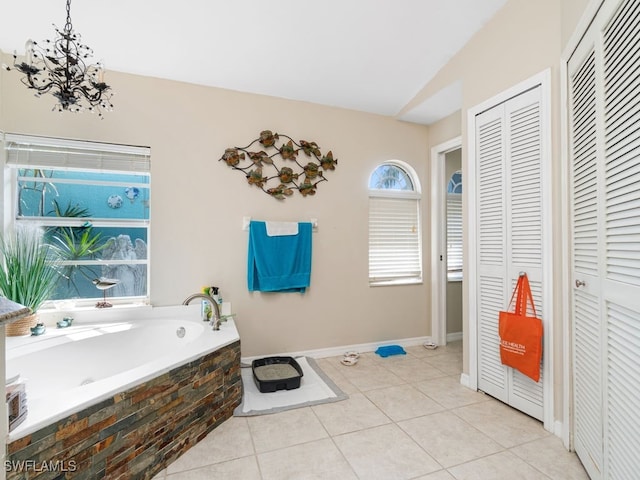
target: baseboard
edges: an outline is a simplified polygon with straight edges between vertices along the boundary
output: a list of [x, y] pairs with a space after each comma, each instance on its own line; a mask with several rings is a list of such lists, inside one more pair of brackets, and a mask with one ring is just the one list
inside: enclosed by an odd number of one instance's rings
[[388, 345], [399, 345], [405, 347], [421, 345], [432, 341], [431, 337], [424, 336], [422, 337], [417, 337], [379, 342], [347, 345], [310, 350], [277, 353], [265, 355], [260, 355], [248, 357], [242, 357], [241, 361], [244, 363], [250, 363], [255, 359], [263, 358], [266, 356], [290, 356], [294, 357], [301, 356], [307, 356], [313, 358], [323, 358], [337, 356], [342, 356], [346, 351], [371, 352], [375, 351], [378, 347]]
[[455, 332], [451, 333], [447, 333], [446, 338], [447, 343], [451, 342], [460, 341], [463, 339], [463, 332]]
[[563, 422], [557, 420], [554, 422], [553, 429], [553, 433], [558, 437], [562, 439], [564, 444], [564, 439], [563, 435], [564, 431], [564, 426]]
[[470, 388], [470, 384], [469, 375], [464, 373], [462, 373], [460, 377], [460, 384], [468, 388]]

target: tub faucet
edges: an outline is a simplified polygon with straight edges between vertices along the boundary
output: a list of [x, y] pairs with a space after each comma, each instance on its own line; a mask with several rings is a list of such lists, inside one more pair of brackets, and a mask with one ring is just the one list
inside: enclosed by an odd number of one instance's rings
[[221, 322], [220, 315], [219, 307], [216, 301], [209, 295], [202, 293], [196, 293], [189, 296], [183, 301], [183, 305], [188, 305], [193, 300], [199, 298], [209, 302], [211, 304], [212, 312], [212, 324], [213, 330], [219, 330]]

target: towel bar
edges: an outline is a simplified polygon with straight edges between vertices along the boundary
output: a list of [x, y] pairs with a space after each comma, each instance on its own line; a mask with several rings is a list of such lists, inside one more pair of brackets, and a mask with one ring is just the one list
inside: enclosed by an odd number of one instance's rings
[[[242, 222], [242, 230], [247, 231], [249, 230], [249, 226], [252, 219], [250, 216], [244, 216]], [[308, 221], [312, 224], [312, 228], [313, 232], [317, 232], [318, 228], [318, 225], [317, 218], [312, 218]]]

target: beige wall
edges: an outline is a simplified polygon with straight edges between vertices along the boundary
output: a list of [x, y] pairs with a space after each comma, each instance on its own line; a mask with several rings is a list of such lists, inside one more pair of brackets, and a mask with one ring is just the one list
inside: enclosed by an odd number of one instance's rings
[[[516, 84], [546, 69], [551, 69], [553, 86], [552, 99], [552, 126], [554, 133], [552, 140], [553, 155], [557, 159], [559, 140], [558, 130], [559, 108], [559, 61], [562, 48], [560, 35], [561, 15], [560, 2], [556, 0], [542, 0], [535, 2], [524, 0], [510, 0], [496, 15], [438, 74], [415, 98], [408, 108], [418, 103], [444, 87], [456, 81], [462, 80], [463, 103], [460, 115], [460, 128], [454, 135], [462, 135], [463, 148], [462, 171], [466, 169], [467, 156], [466, 147], [467, 110], [483, 102]], [[451, 117], [443, 120], [446, 124], [445, 129], [437, 124], [430, 128], [430, 147], [449, 139], [434, 134], [443, 131], [451, 133]], [[467, 341], [469, 311], [463, 311], [463, 330]], [[468, 373], [468, 349], [464, 349], [463, 370]], [[463, 297], [467, 297], [466, 281], [463, 285]], [[465, 257], [468, 258], [469, 245], [465, 245]], [[561, 321], [556, 323], [560, 334]], [[559, 164], [557, 174], [554, 178], [559, 178]]]
[[[552, 86], [551, 99], [552, 159], [560, 159], [560, 57], [579, 20], [588, 4], [589, 0], [541, 0], [534, 2], [527, 0], [510, 0], [484, 28], [422, 89], [405, 110], [409, 110], [444, 87], [456, 81], [463, 81], [462, 111], [429, 127], [430, 146], [436, 145], [461, 134], [463, 145], [463, 173], [467, 162], [467, 110], [477, 105], [544, 70], [550, 69]], [[562, 315], [563, 301], [561, 293], [562, 268], [561, 247], [561, 196], [564, 189], [560, 182], [561, 174], [561, 163], [554, 160], [552, 194], [555, 214], [553, 221], [554, 306], [554, 370], [556, 401], [555, 418], [562, 418], [563, 355], [562, 350]], [[465, 311], [463, 315], [463, 329], [467, 340], [469, 312]], [[456, 114], [460, 117], [459, 130], [451, 130]], [[468, 372], [468, 349], [464, 350], [464, 371]], [[470, 249], [471, 245], [465, 245], [465, 257]], [[463, 285], [463, 296], [469, 294]]]
[[[51, 112], [53, 98], [35, 98], [20, 82], [16, 72], [2, 72], [0, 76], [4, 82], [1, 128], [6, 132], [41, 135], [150, 146], [152, 151], [151, 250], [151, 301], [156, 306], [177, 304], [204, 285], [219, 285], [224, 299], [232, 302], [241, 335], [243, 355], [260, 355], [424, 336], [430, 333], [427, 295], [428, 285], [372, 288], [368, 286], [368, 176], [384, 160], [401, 159], [414, 167], [425, 189], [428, 152], [427, 127], [397, 121], [387, 117], [152, 78], [109, 72], [106, 79], [117, 94], [112, 98], [116, 109], [101, 120], [90, 114], [59, 114]], [[338, 160], [337, 170], [326, 174], [328, 181], [320, 184], [315, 197], [294, 196], [282, 202], [271, 198], [255, 187], [248, 186], [243, 175], [218, 161], [226, 147], [247, 144], [265, 129], [318, 143], [324, 153], [331, 149]], [[302, 220], [317, 217], [319, 229], [313, 236], [312, 285], [306, 294], [265, 294], [246, 290], [247, 232], [242, 230], [242, 217], [270, 220]]]
[[463, 281], [447, 281], [446, 298], [446, 308], [447, 312], [446, 329], [447, 334], [459, 333], [463, 332]]
[[578, 23], [585, 14], [588, 7], [592, 4], [599, 0], [561, 0], [561, 44], [563, 48], [566, 46], [574, 32]]

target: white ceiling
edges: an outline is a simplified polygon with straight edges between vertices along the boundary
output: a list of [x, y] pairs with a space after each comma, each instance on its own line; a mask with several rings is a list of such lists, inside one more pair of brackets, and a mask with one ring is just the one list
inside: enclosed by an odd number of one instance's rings
[[[70, 8], [74, 29], [94, 51], [94, 61], [102, 61], [108, 69], [286, 98], [392, 116], [398, 114], [453, 55], [505, 4], [507, 0], [187, 0], [169, 2], [164, 0], [74, 0]], [[23, 54], [26, 39], [42, 40], [54, 38], [53, 24], [62, 29], [66, 20], [65, 0], [0, 0], [0, 50]], [[461, 87], [454, 84], [404, 115], [401, 119], [427, 124], [459, 109]]]

